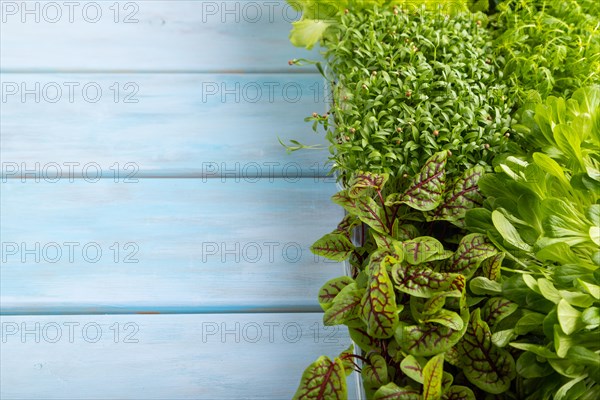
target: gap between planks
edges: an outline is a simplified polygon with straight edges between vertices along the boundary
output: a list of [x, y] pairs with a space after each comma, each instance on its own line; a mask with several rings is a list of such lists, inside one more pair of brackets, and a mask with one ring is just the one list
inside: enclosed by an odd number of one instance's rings
[[[168, 173], [158, 174], [155, 172], [150, 173], [141, 171], [143, 172], [136, 173], [135, 177], [127, 179], [201, 179], [206, 180], [219, 179], [225, 181], [229, 180], [233, 181], [250, 180], [267, 180], [284, 179], [289, 182], [293, 182], [303, 179], [313, 179], [325, 182], [335, 183], [334, 177], [330, 174], [306, 174], [303, 172], [301, 176], [297, 176], [291, 177], [281, 173], [270, 175], [261, 174], [259, 175], [237, 175], [229, 174], [216, 176], [194, 173], [186, 174], [182, 173], [178, 173], [171, 175]], [[24, 175], [11, 175], [9, 176], [2, 176], [1, 183], [6, 183], [10, 180], [22, 180], [23, 182], [36, 180], [40, 183], [43, 179], [39, 177], [35, 178]], [[56, 178], [65, 179], [84, 179], [89, 180], [89, 177], [84, 178], [82, 174], [75, 173], [71, 176], [61, 176]], [[112, 176], [103, 176], [93, 180], [110, 180], [115, 178]], [[55, 183], [48, 179], [47, 183]], [[32, 176], [32, 173], [27, 174]]]
[[253, 307], [241, 308], [241, 306], [232, 306], [229, 308], [222, 308], [200, 309], [194, 308], [190, 309], [168, 308], [163, 307], [149, 308], [146, 310], [137, 309], [112, 311], [108, 310], [95, 311], [91, 309], [71, 310], [58, 310], [54, 312], [48, 311], [37, 311], [28, 309], [11, 311], [0, 311], [0, 316], [12, 316], [16, 317], [35, 316], [71, 316], [94, 315], [203, 315], [258, 314], [323, 314], [323, 310], [319, 306], [307, 305], [307, 306], [287, 308], [289, 307], [277, 307], [267, 308], [259, 306]]
[[139, 70], [117, 69], [83, 69], [79, 68], [75, 69], [33, 69], [29, 68], [23, 69], [17, 69], [13, 68], [5, 69], [0, 68], [0, 74], [176, 74], [203, 74], [226, 75], [234, 75], [238, 74], [247, 75], [284, 75], [288, 74], [295, 75], [321, 75], [319, 72], [306, 69], [300, 69], [290, 66], [289, 68], [267, 69], [252, 69], [248, 70], [236, 69], [230, 69], [178, 70], [160, 69], [162, 70]]

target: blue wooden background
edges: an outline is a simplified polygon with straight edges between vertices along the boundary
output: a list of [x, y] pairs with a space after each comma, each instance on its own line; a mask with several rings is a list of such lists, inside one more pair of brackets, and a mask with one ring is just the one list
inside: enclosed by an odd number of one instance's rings
[[[326, 109], [323, 79], [309, 67], [289, 67], [291, 58], [318, 57], [318, 53], [292, 48], [287, 39], [291, 21], [299, 17], [284, 1], [81, 1], [70, 7], [61, 2], [1, 0], [0, 79], [3, 88], [0, 115], [0, 231], [2, 246], [0, 277], [0, 308], [2, 328], [0, 347], [0, 399], [283, 399], [292, 397], [304, 368], [321, 354], [334, 356], [350, 344], [346, 329], [323, 326], [316, 295], [321, 283], [343, 273], [343, 265], [313, 257], [309, 244], [334, 227], [342, 212], [329, 201], [336, 184], [328, 177], [325, 150], [286, 154], [276, 139], [297, 138], [314, 145], [323, 142], [322, 136], [313, 134], [303, 117]], [[356, 398], [355, 377], [349, 378], [350, 398]], [[92, 252], [81, 251], [92, 243]]]

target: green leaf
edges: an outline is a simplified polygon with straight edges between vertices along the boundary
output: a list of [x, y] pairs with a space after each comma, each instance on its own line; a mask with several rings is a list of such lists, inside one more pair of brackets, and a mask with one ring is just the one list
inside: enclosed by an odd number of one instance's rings
[[496, 210], [492, 212], [492, 220], [495, 227], [505, 241], [507, 243], [521, 250], [528, 252], [532, 252], [532, 248], [530, 245], [523, 241], [517, 230], [505, 216], [500, 212]]
[[562, 124], [558, 124], [553, 127], [553, 133], [555, 141], [559, 148], [571, 161], [569, 167], [578, 162], [583, 167], [583, 159], [581, 151], [581, 139], [583, 138], [578, 137], [578, 132], [572, 125]]
[[450, 373], [445, 371], [443, 372], [442, 385], [442, 391], [445, 392], [452, 386], [454, 379], [453, 375]]
[[340, 354], [338, 358], [341, 360], [343, 365], [346, 376], [347, 377], [351, 375], [354, 371], [354, 365], [352, 361], [352, 357], [354, 354], [354, 345], [352, 342], [348, 348], [341, 353]]
[[557, 359], [558, 357], [557, 355], [547, 348], [543, 346], [527, 343], [510, 343], [510, 346], [525, 351], [529, 351], [537, 355], [546, 359]]
[[[373, 231], [369, 231], [375, 240], [378, 248], [387, 250], [394, 251], [394, 245], [398, 245], [399, 243], [398, 241], [394, 240], [391, 236]], [[401, 259], [403, 259], [403, 254], [401, 251], [400, 254], [394, 254]]]
[[476, 400], [475, 396], [471, 389], [467, 387], [455, 385], [450, 387], [444, 394], [442, 398], [444, 400]]
[[515, 326], [515, 332], [519, 335], [524, 335], [542, 327], [543, 322], [545, 318], [544, 314], [533, 312], [526, 312], [525, 315], [518, 320]]
[[567, 359], [562, 359], [555, 355], [555, 358], [547, 358], [548, 362], [557, 373], [568, 378], [576, 378], [580, 377], [585, 374], [586, 366], [581, 364], [574, 364], [571, 360]]
[[354, 245], [350, 241], [346, 235], [339, 233], [330, 233], [325, 235], [311, 246], [311, 251], [315, 254], [338, 262], [346, 260], [352, 253], [354, 249]]
[[587, 365], [598, 368], [600, 368], [600, 355], [596, 352], [590, 350], [582, 346], [577, 346], [577, 345], [569, 348], [567, 356], [573, 363]]
[[395, 332], [394, 336], [403, 351], [414, 356], [421, 356], [426, 357], [436, 355], [445, 352], [457, 343], [463, 335], [467, 328], [469, 315], [466, 310], [461, 316], [463, 320], [463, 330], [459, 331], [437, 324], [426, 323], [409, 326], [405, 324], [399, 325]]
[[581, 320], [585, 325], [589, 326], [593, 327], [591, 329], [596, 328], [600, 325], [600, 308], [596, 307], [590, 307], [592, 308], [587, 308], [582, 314]]
[[488, 11], [489, 7], [489, 0], [473, 0], [469, 1], [470, 4], [469, 9], [474, 13], [479, 12], [483, 12]]
[[576, 246], [582, 243], [587, 243], [592, 244], [588, 234], [588, 227], [581, 212], [574, 201], [567, 201], [556, 198], [549, 198], [542, 201], [541, 209], [544, 216], [542, 223], [546, 237], [539, 238], [538, 245], [543, 246], [558, 241], [564, 242], [572, 246]]
[[356, 284], [352, 283], [340, 291], [333, 301], [332, 305], [324, 312], [323, 321], [324, 325], [329, 326], [338, 325], [357, 317], [363, 293], [363, 290], [357, 288]]
[[411, 355], [407, 355], [401, 362], [400, 367], [403, 373], [415, 381], [422, 384], [423, 382], [423, 364], [425, 364], [425, 360], [421, 358], [419, 359]]
[[362, 367], [361, 375], [365, 384], [379, 387], [389, 382], [387, 366], [385, 359], [379, 354], [373, 353], [368, 358], [368, 363], [364, 363]]
[[[460, 280], [461, 289], [455, 289], [447, 291], [435, 293], [429, 298], [428, 298], [423, 306], [422, 312], [423, 316], [432, 315], [443, 308], [447, 297], [462, 298], [464, 293], [464, 277], [459, 276]], [[411, 302], [413, 298], [417, 298], [416, 297], [411, 297]]]
[[421, 400], [421, 395], [419, 391], [410, 387], [402, 388], [393, 383], [388, 383], [388, 384], [379, 388], [375, 393], [372, 400]]
[[445, 188], [445, 180], [446, 176], [445, 167], [447, 161], [448, 151], [443, 151], [433, 155], [424, 165], [419, 173], [411, 182], [408, 189], [402, 194], [391, 194], [386, 200], [387, 205], [405, 204], [417, 210], [424, 211], [430, 211], [434, 209], [441, 203], [443, 192]]
[[577, 307], [581, 307], [586, 308], [591, 306], [594, 302], [594, 298], [586, 293], [582, 293], [578, 291], [559, 290], [558, 292], [562, 298], [563, 298], [570, 304]]
[[566, 356], [568, 351], [573, 344], [573, 340], [574, 338], [564, 333], [559, 325], [554, 325], [554, 344], [555, 350], [558, 356], [562, 358]]
[[379, 174], [368, 172], [363, 172], [361, 171], [356, 174], [353, 181], [350, 184], [350, 188], [348, 191], [349, 196], [353, 198], [357, 198], [369, 193], [370, 189], [378, 191], [382, 190], [389, 177], [389, 174]]
[[507, 346], [511, 340], [513, 340], [516, 336], [514, 329], [504, 329], [506, 330], [501, 330], [497, 331], [492, 334], [492, 343], [498, 347], [502, 348]]
[[518, 305], [508, 300], [501, 297], [493, 297], [488, 300], [485, 305], [482, 309], [481, 315], [483, 320], [490, 326], [494, 326], [499, 322], [512, 314], [518, 309]]
[[592, 204], [587, 208], [586, 212], [586, 216], [592, 223], [592, 224], [597, 226], [600, 225], [600, 204]]
[[439, 354], [429, 360], [423, 369], [423, 400], [437, 400], [441, 398], [442, 392], [442, 385], [444, 354]]
[[455, 312], [443, 309], [433, 314], [429, 315], [425, 318], [424, 318], [423, 322], [428, 323], [436, 323], [447, 327], [452, 329], [456, 331], [461, 331], [464, 325], [463, 321], [459, 314]]
[[347, 396], [346, 377], [342, 361], [338, 358], [333, 361], [325, 356], [321, 356], [312, 364], [306, 368], [302, 376], [300, 384], [293, 398], [295, 400], [346, 400]]
[[552, 275], [553, 281], [559, 285], [566, 286], [570, 286], [579, 278], [589, 280], [593, 280], [593, 271], [590, 270], [581, 265], [571, 264], [562, 264], [559, 268], [555, 268]]
[[558, 304], [557, 312], [558, 316], [558, 320], [561, 328], [567, 335], [570, 335], [583, 327], [581, 319], [581, 313], [570, 305], [565, 299], [561, 299]]
[[360, 223], [359, 219], [354, 215], [350, 214], [346, 214], [333, 233], [340, 233], [345, 235], [349, 240], [351, 237], [353, 228]]
[[600, 227], [596, 226], [591, 226], [588, 231], [590, 238], [596, 246], [600, 246]]
[[523, 274], [522, 276], [523, 280], [528, 287], [534, 292], [538, 294], [542, 294], [539, 288], [538, 281], [531, 275], [527, 274]]
[[541, 153], [534, 153], [533, 158], [534, 162], [545, 171], [551, 175], [557, 178], [564, 186], [568, 187], [570, 186], [569, 182], [565, 176], [565, 173], [562, 167], [555, 161], [551, 158], [545, 154]]
[[406, 261], [411, 264], [416, 265], [436, 260], [448, 259], [453, 253], [445, 251], [442, 243], [432, 237], [426, 236], [422, 236], [411, 240], [406, 241], [402, 243]]
[[501, 277], [501, 266], [503, 261], [505, 257], [505, 253], [499, 253], [486, 259], [482, 261], [481, 265], [482, 275], [487, 278], [494, 281], [500, 281]]
[[584, 375], [573, 379], [569, 381], [559, 388], [559, 389], [554, 395], [554, 400], [561, 400], [569, 398], [567, 394], [575, 385], [587, 377]]
[[502, 290], [502, 284], [484, 277], [476, 277], [470, 280], [469, 286], [472, 292], [477, 295], [496, 295], [501, 294]]
[[525, 305], [527, 296], [530, 294], [530, 290], [524, 281], [522, 274], [516, 274], [508, 278], [504, 278], [502, 282], [503, 292], [503, 296], [510, 300], [515, 302], [520, 305]]
[[428, 298], [438, 293], [455, 289], [463, 291], [465, 282], [463, 275], [456, 274], [436, 272], [424, 266], [416, 266], [400, 263], [393, 266], [392, 271], [392, 277], [396, 287], [400, 291], [417, 297]]
[[516, 376], [514, 360], [508, 351], [497, 347], [492, 343], [490, 327], [480, 318], [480, 310], [477, 309], [472, 313], [470, 322], [463, 338], [455, 347], [460, 355], [460, 364], [467, 379], [476, 386], [489, 393], [498, 394], [505, 392], [510, 386], [512, 380]]
[[420, 233], [418, 229], [414, 225], [408, 224], [400, 224], [400, 219], [395, 220], [392, 229], [392, 235], [395, 239], [400, 241], [404, 241], [416, 238]]
[[444, 201], [435, 211], [429, 220], [447, 220], [455, 223], [460, 226], [464, 226], [464, 217], [467, 211], [472, 208], [481, 206], [483, 202], [483, 198], [478, 189], [478, 182], [480, 178], [485, 172], [484, 168], [480, 166], [469, 169], [461, 176], [452, 189], [445, 194]]
[[333, 25], [333, 21], [306, 19], [302, 19], [291, 23], [293, 27], [290, 33], [290, 40], [293, 45], [299, 47], [303, 47], [310, 50], [313, 46], [319, 42], [328, 28]]
[[560, 301], [562, 297], [559, 292], [550, 281], [544, 278], [537, 279], [539, 289], [541, 294], [547, 299], [556, 304]]
[[536, 254], [537, 258], [542, 261], [555, 261], [562, 264], [575, 264], [579, 262], [579, 260], [575, 254], [574, 254], [569, 245], [563, 242], [557, 242], [549, 245], [539, 250]]
[[[580, 395], [580, 397], [576, 400], [597, 400], [600, 396], [600, 385], [596, 384], [597, 385], [590, 386], [585, 393]], [[597, 377], [594, 380], [597, 384], [600, 379]], [[598, 125], [600, 125], [600, 119], [599, 117]]]
[[546, 362], [542, 362], [538, 360], [538, 356], [531, 352], [523, 352], [519, 357], [516, 363], [516, 367], [517, 373], [521, 376], [525, 378], [538, 378], [547, 376], [553, 373], [554, 371], [551, 365]]
[[321, 288], [318, 295], [318, 300], [323, 310], [327, 310], [332, 305], [333, 301], [340, 291], [348, 285], [354, 283], [353, 279], [347, 276], [339, 276], [341, 277], [334, 278], [326, 282]]
[[387, 230], [385, 216], [383, 209], [375, 203], [373, 199], [367, 196], [364, 196], [356, 199], [349, 196], [347, 191], [342, 191], [332, 196], [332, 201], [346, 209], [349, 213], [357, 216], [362, 221], [378, 232], [385, 234], [387, 234]]
[[366, 352], [379, 349], [379, 345], [378, 341], [367, 333], [366, 328], [358, 327], [348, 327], [350, 337], [362, 350]]
[[587, 292], [591, 295], [597, 300], [600, 300], [600, 286], [586, 282], [580, 279], [577, 279], [577, 283]]
[[463, 274], [467, 279], [471, 277], [479, 267], [484, 260], [496, 254], [497, 252], [496, 248], [488, 241], [486, 236], [482, 234], [474, 233], [463, 237], [460, 242], [458, 248], [454, 254], [442, 268], [443, 271]]
[[480, 233], [485, 233], [495, 229], [491, 218], [492, 212], [489, 210], [482, 208], [477, 208], [466, 211], [465, 220], [467, 226], [473, 231]]
[[368, 334], [376, 338], [384, 339], [392, 336], [398, 323], [398, 311], [394, 289], [387, 272], [386, 263], [386, 259], [380, 263], [371, 264], [371, 272], [367, 289], [362, 299], [361, 306], [361, 312], [362, 318], [367, 325], [367, 330]]

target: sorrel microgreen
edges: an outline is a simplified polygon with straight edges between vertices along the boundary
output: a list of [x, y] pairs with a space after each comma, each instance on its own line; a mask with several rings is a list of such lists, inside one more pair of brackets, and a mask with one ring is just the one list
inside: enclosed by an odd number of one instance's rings
[[[322, 356], [305, 371], [295, 398], [306, 399], [346, 398], [346, 374], [359, 369], [369, 398], [434, 399], [473, 399], [486, 393], [497, 394], [507, 392], [515, 375], [515, 362], [509, 352], [496, 346], [492, 341], [494, 323], [513, 310], [481, 290], [474, 295], [468, 288], [469, 283], [479, 278], [489, 280], [498, 279], [502, 256], [484, 234], [439, 235], [441, 240], [424, 234], [433, 224], [427, 220], [437, 220], [440, 227], [448, 229], [449, 224], [462, 225], [465, 212], [480, 201], [471, 193], [483, 171], [481, 167], [470, 168], [457, 180], [447, 180], [446, 169], [449, 151], [441, 151], [429, 158], [422, 169], [403, 192], [384, 195], [389, 175], [357, 172], [347, 188], [333, 196], [333, 201], [344, 208], [347, 214], [334, 231], [324, 236], [312, 246], [313, 253], [338, 261], [348, 259], [352, 267], [352, 275], [332, 279], [323, 286], [319, 295], [326, 325], [346, 324], [351, 337], [360, 348], [361, 367], [343, 361], [353, 356], [347, 351], [334, 360]], [[352, 230], [360, 224], [368, 226], [363, 243], [352, 243]]]

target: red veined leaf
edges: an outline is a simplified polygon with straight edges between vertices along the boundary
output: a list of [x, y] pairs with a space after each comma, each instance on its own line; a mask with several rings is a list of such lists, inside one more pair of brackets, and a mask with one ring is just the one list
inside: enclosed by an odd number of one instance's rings
[[325, 356], [321, 356], [312, 364], [306, 368], [302, 376], [300, 384], [292, 400], [346, 400], [347, 396], [346, 376], [342, 362], [338, 357], [333, 361]]

